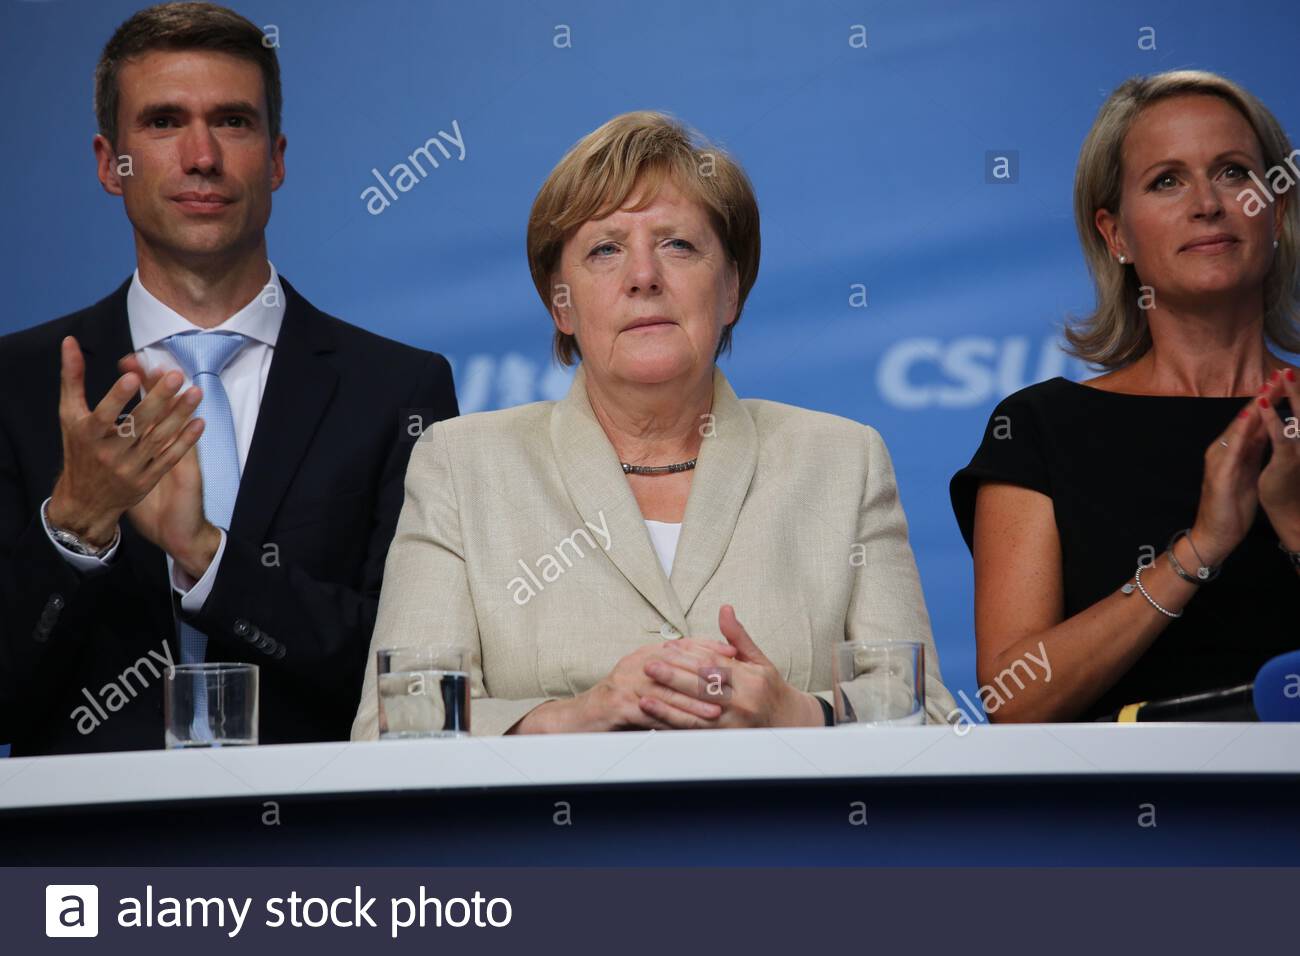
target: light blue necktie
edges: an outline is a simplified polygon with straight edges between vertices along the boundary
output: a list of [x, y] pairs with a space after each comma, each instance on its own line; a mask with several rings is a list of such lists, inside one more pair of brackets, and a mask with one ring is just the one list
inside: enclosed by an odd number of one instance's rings
[[[195, 414], [204, 420], [205, 426], [197, 446], [202, 479], [205, 516], [213, 525], [229, 530], [240, 482], [238, 448], [231, 406], [219, 374], [241, 349], [247, 340], [242, 334], [222, 332], [187, 332], [169, 336], [163, 343], [189, 377], [204, 392]], [[184, 622], [180, 623], [180, 658], [182, 663], [201, 663], [205, 661], [207, 634]], [[207, 713], [207, 682], [201, 677], [196, 680], [194, 733], [201, 738], [210, 738], [207, 721], [198, 718]]]

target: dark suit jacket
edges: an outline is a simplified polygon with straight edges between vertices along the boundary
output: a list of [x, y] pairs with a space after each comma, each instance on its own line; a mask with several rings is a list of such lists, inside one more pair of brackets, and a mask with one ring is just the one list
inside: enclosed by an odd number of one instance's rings
[[82, 575], [63, 559], [45, 533], [38, 514], [62, 467], [62, 447], [58, 415], [61, 339], [73, 334], [85, 353], [87, 403], [93, 409], [119, 376], [117, 361], [132, 349], [126, 306], [129, 281], [101, 302], [76, 313], [0, 339], [0, 541], [0, 741], [13, 741], [13, 755], [156, 748], [163, 744], [161, 660], [179, 660], [176, 621], [183, 616], [209, 636], [207, 659], [260, 664], [260, 741], [268, 743], [346, 739], [356, 712], [387, 551], [402, 504], [405, 467], [419, 427], [458, 414], [451, 372], [445, 358], [382, 338], [318, 311], [281, 278], [287, 304], [215, 587], [198, 614], [183, 613], [169, 583], [165, 554], [138, 535], [125, 515], [121, 522], [122, 541], [110, 571]]

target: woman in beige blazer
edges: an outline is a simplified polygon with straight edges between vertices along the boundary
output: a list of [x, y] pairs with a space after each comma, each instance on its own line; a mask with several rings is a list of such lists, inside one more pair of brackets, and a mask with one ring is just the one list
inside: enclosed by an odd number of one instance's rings
[[[476, 735], [609, 730], [821, 725], [826, 722], [834, 646], [845, 640], [911, 640], [925, 643], [927, 717], [942, 722], [956, 707], [943, 684], [888, 453], [874, 429], [845, 419], [762, 400], [739, 400], [716, 365], [757, 275], [760, 242], [758, 209], [747, 176], [722, 150], [700, 145], [669, 116], [642, 112], [618, 116], [577, 143], [543, 185], [531, 213], [527, 246], [534, 280], [554, 319], [557, 359], [581, 364], [566, 398], [431, 425], [414, 448], [406, 478], [406, 499], [388, 558], [372, 649], [459, 644], [472, 658], [472, 730]], [[352, 737], [377, 737], [376, 674], [369, 668]]]

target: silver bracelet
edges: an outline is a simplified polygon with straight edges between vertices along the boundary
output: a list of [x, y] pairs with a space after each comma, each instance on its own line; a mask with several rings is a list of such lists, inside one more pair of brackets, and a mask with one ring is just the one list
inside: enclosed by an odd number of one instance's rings
[[1221, 567], [1215, 567], [1207, 565], [1202, 558], [1191, 537], [1189, 528], [1175, 533], [1171, 539], [1167, 548], [1173, 563], [1180, 576], [1190, 581], [1192, 579], [1183, 573], [1181, 567], [1173, 555], [1175, 545], [1181, 538], [1186, 537], [1191, 548], [1199, 563], [1195, 573], [1198, 580], [1191, 583], [1199, 583], [1211, 581], [1218, 577]]
[[1140, 578], [1142, 567], [1139, 563], [1135, 572], [1134, 581], [1125, 584], [1120, 591], [1127, 595], [1131, 595], [1136, 588], [1153, 607], [1165, 616], [1175, 619], [1182, 617], [1184, 612], [1172, 612], [1164, 608], [1153, 599], [1142, 584]]
[[1165, 552], [1165, 553], [1174, 571], [1181, 579], [1198, 587], [1204, 583], [1202, 579], [1191, 575], [1184, 569], [1178, 560], [1172, 547]]

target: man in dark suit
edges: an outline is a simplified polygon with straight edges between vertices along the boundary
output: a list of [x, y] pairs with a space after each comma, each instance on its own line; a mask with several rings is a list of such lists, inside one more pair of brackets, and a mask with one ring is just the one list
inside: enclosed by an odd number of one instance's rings
[[162, 676], [172, 662], [243, 661], [261, 665], [260, 742], [346, 739], [356, 711], [386, 555], [403, 499], [403, 479], [410, 450], [422, 427], [457, 413], [450, 368], [441, 356], [400, 345], [326, 315], [309, 304], [267, 261], [264, 231], [284, 170], [278, 63], [256, 26], [231, 11], [205, 2], [150, 7], [125, 22], [108, 42], [96, 72], [98, 173], [106, 192], [122, 196], [135, 236], [137, 272], [111, 295], [87, 309], [0, 340], [0, 379], [10, 400], [0, 407], [0, 740], [12, 740], [14, 755], [155, 748], [163, 744]]

